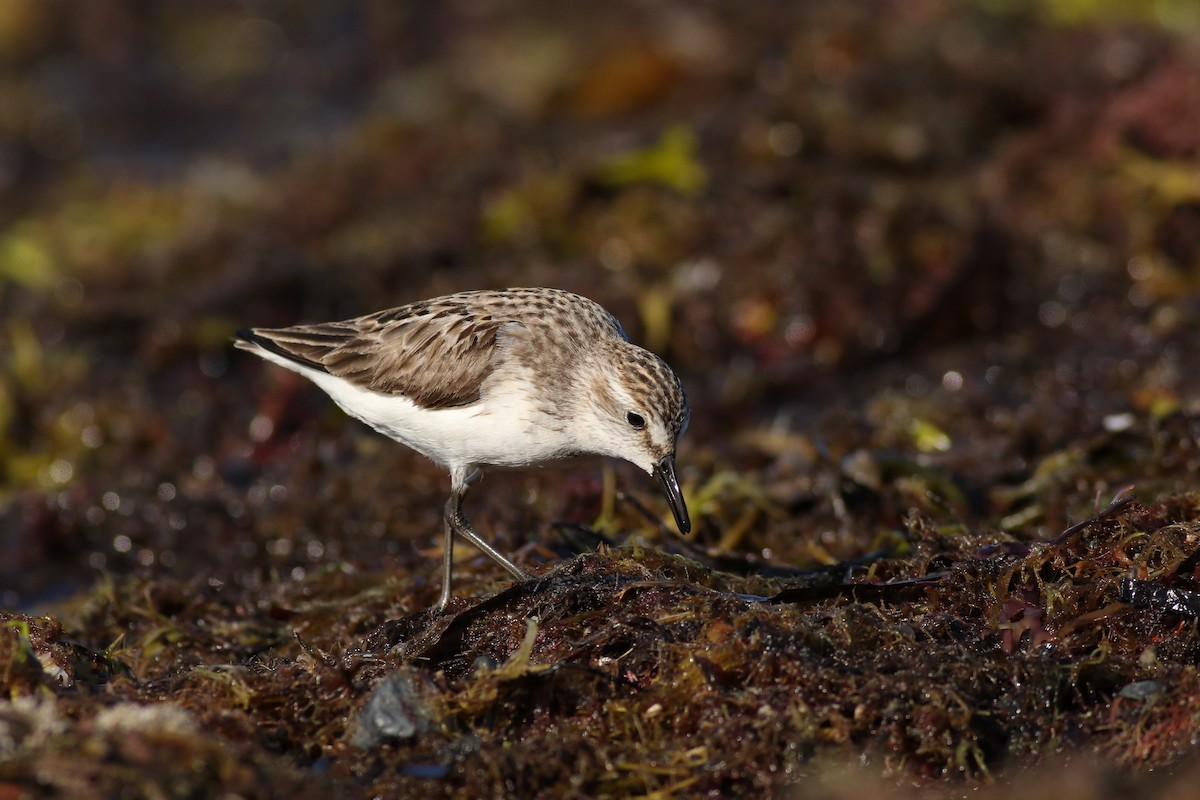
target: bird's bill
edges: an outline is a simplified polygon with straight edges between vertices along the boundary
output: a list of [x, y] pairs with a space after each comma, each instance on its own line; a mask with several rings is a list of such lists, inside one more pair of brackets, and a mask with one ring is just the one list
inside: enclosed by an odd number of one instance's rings
[[677, 479], [674, 455], [668, 455], [654, 464], [652, 474], [658, 481], [669, 503], [679, 530], [684, 536], [691, 532], [691, 523], [683, 496]]

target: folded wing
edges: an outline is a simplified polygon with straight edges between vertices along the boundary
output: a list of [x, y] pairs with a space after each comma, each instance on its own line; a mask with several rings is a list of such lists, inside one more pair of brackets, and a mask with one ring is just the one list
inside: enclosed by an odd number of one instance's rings
[[436, 409], [469, 405], [479, 400], [482, 384], [495, 368], [496, 338], [506, 322], [473, 314], [465, 307], [416, 305], [350, 320], [273, 329], [259, 328], [237, 331], [240, 347], [252, 350], [257, 346], [303, 366], [321, 370], [377, 392], [403, 395], [421, 407]]

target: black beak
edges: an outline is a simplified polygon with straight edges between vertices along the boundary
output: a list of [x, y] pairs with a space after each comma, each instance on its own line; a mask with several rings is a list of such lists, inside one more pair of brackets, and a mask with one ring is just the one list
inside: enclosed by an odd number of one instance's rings
[[679, 530], [684, 535], [690, 533], [691, 525], [685, 502], [677, 480], [674, 456], [673, 454], [664, 457], [654, 464], [652, 473], [661, 486], [670, 506]]

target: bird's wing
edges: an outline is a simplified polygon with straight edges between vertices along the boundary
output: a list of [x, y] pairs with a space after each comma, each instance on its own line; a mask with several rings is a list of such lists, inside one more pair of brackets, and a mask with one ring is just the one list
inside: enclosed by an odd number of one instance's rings
[[465, 304], [423, 302], [340, 322], [303, 325], [277, 329], [257, 328], [238, 332], [239, 338], [295, 362], [338, 376], [362, 387], [382, 393], [403, 395], [418, 405], [432, 409], [469, 405], [479, 400], [482, 384], [495, 368], [496, 340], [502, 329], [517, 323], [478, 314]]

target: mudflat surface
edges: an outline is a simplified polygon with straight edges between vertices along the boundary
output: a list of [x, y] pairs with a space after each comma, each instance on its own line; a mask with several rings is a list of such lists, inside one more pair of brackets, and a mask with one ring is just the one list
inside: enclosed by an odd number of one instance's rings
[[[1199, 777], [1200, 370], [1200, 20], [1191, 2], [888, 2], [373, 4], [9, 0], [0, 14], [0, 797], [556, 797], [1185, 796]], [[445, 471], [346, 418], [315, 386], [230, 347], [235, 328], [344, 318], [452, 291], [522, 285], [562, 286], [598, 300], [681, 373], [694, 409], [678, 462], [696, 530], [681, 539], [652, 480], [627, 464], [487, 475], [467, 499], [473, 522], [538, 578], [518, 584], [468, 546], [458, 548], [456, 601], [444, 615], [427, 611], [437, 596]]]

